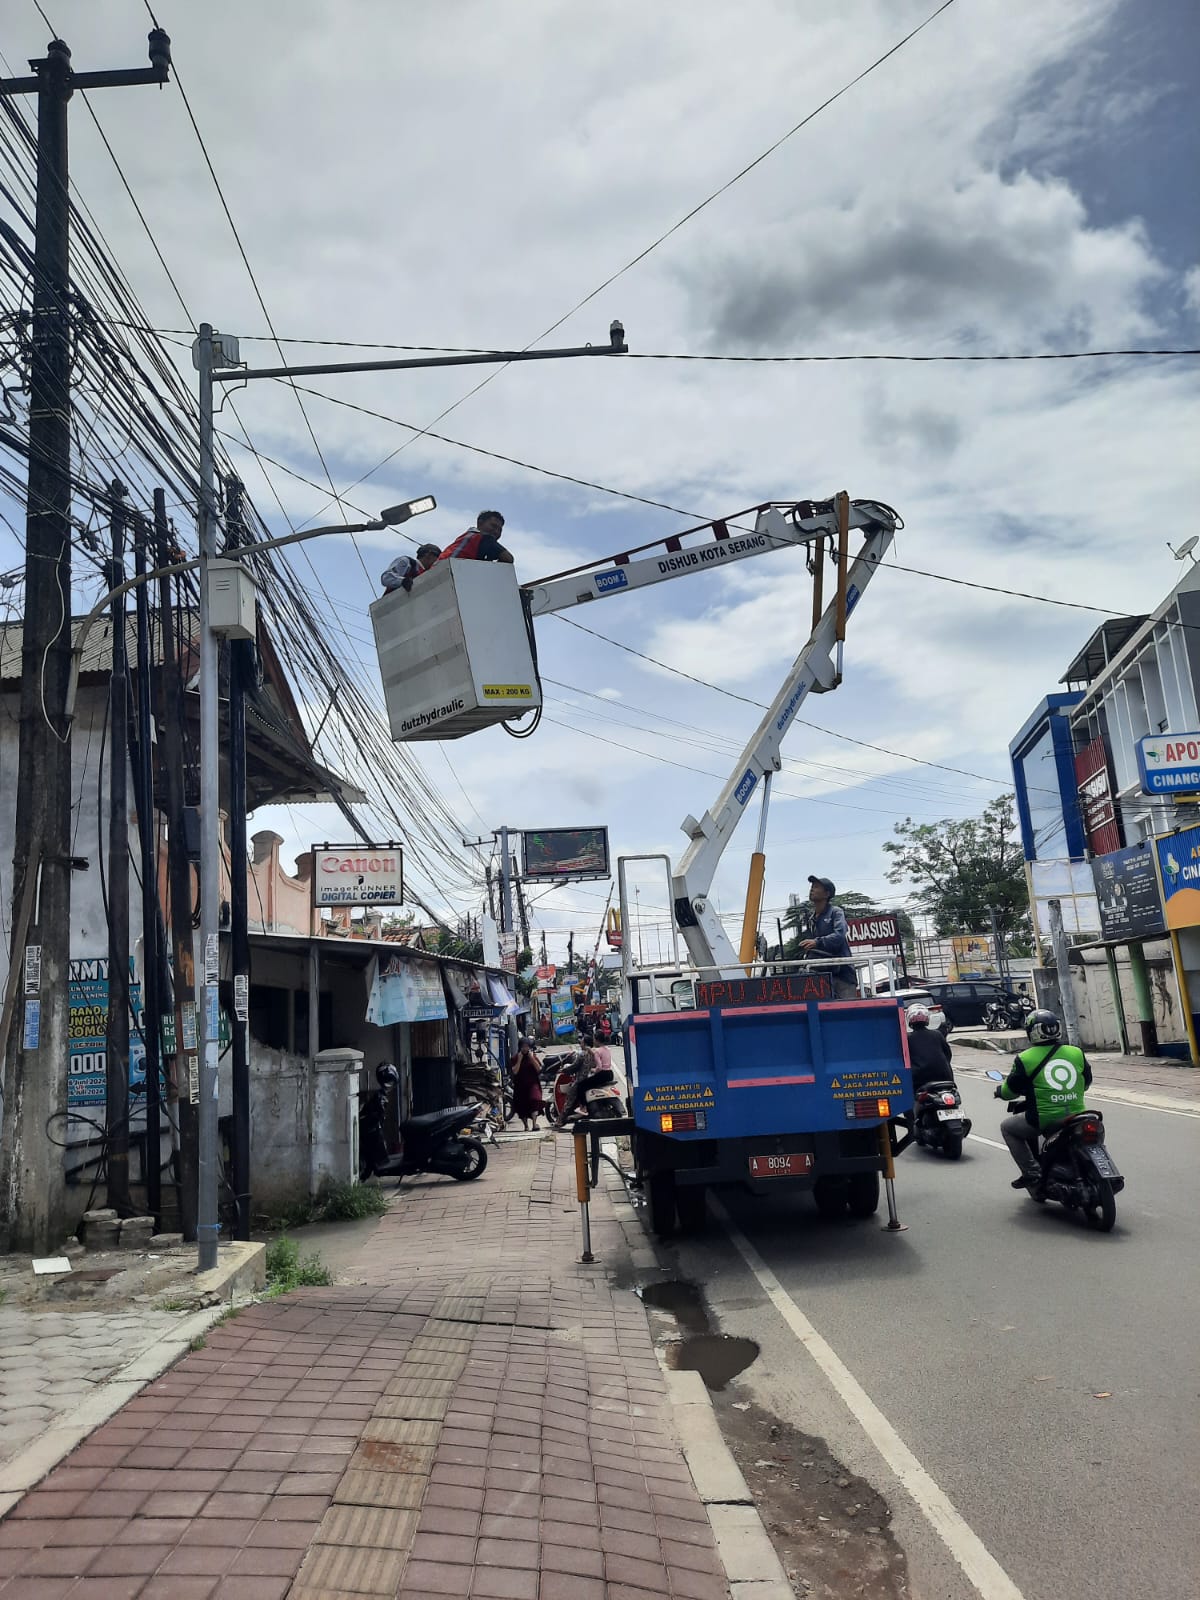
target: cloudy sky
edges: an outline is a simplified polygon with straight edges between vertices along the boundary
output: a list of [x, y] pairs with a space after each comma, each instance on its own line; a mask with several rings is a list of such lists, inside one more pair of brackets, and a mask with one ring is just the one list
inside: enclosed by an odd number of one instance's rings
[[[933, 0], [704, 0], [646, 5], [643, 0], [392, 0], [157, 0], [156, 10], [276, 330], [287, 338], [495, 348], [526, 346], [927, 16]], [[547, 343], [602, 342], [617, 316], [637, 354], [956, 354], [1200, 344], [1200, 244], [1197, 233], [1194, 8], [1184, 0], [956, 0], [919, 35], [563, 323]], [[1196, 531], [1195, 360], [1114, 360], [1028, 364], [737, 364], [610, 360], [514, 366], [465, 400], [481, 374], [459, 371], [313, 380], [310, 386], [420, 428], [461, 399], [430, 440], [320, 398], [305, 402], [334, 480], [360, 508], [432, 491], [443, 508], [420, 531], [444, 544], [484, 506], [499, 505], [524, 580], [765, 500], [828, 496], [840, 488], [899, 508], [898, 566], [1126, 611], [1150, 609], [1179, 576], [1165, 542]], [[806, 633], [807, 581], [795, 554], [783, 553], [591, 607], [583, 618], [605, 641], [550, 618], [539, 627], [547, 716], [527, 744], [491, 731], [419, 756], [465, 830], [607, 822], [616, 852], [680, 851], [679, 821], [712, 800], [759, 713], [662, 667], [768, 702]], [[815, 723], [791, 733], [769, 828], [767, 906], [780, 907], [813, 871], [891, 902], [881, 847], [897, 819], [974, 814], [1008, 782], [1006, 744], [1100, 618], [896, 570], [881, 571], [850, 626], [843, 688], [807, 706]], [[247, 337], [268, 331], [177, 90], [107, 91], [93, 103], [193, 314]], [[72, 176], [158, 327], [183, 328], [182, 313], [92, 125], [72, 110]], [[366, 608], [395, 545], [391, 537], [312, 545], [331, 642], [373, 677]], [[139, 62], [148, 22], [141, 0], [43, 0], [81, 69]], [[263, 382], [237, 402], [257, 448], [311, 480], [324, 478], [294, 396]], [[537, 908], [553, 950], [594, 939], [607, 885], [558, 891]], [[27, 0], [9, 0], [3, 49], [14, 70], [46, 47], [47, 27]], [[301, 849], [339, 826], [314, 807], [258, 816]], [[329, 519], [328, 495], [267, 469], [291, 517]], [[722, 909], [737, 911], [752, 838], [729, 850], [716, 886]], [[263, 513], [276, 509], [262, 469], [244, 449], [237, 459]], [[588, 489], [470, 452], [467, 444], [591, 482]], [[667, 502], [686, 518], [622, 496]]]

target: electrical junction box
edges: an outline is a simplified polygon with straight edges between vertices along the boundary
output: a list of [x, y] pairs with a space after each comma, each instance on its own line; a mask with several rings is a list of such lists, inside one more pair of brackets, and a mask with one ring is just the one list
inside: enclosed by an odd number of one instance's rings
[[252, 576], [240, 561], [217, 558], [208, 562], [208, 590], [209, 624], [213, 632], [230, 639], [255, 641], [256, 637], [256, 586]]
[[542, 705], [529, 628], [513, 565], [449, 558], [415, 579], [410, 592], [395, 589], [370, 607], [391, 734], [395, 742], [455, 739], [530, 711]]

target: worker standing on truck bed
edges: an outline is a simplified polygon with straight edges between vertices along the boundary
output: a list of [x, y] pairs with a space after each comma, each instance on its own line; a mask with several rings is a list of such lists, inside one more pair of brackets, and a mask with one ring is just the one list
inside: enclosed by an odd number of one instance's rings
[[467, 559], [500, 562], [513, 565], [514, 557], [500, 542], [500, 536], [504, 526], [504, 518], [500, 512], [493, 510], [480, 511], [476, 520], [476, 526], [468, 530], [455, 540], [441, 553], [440, 560], [457, 559]]
[[[809, 875], [811, 908], [810, 937], [801, 941], [800, 948], [805, 952], [823, 959], [842, 957], [849, 958], [851, 954], [846, 917], [842, 909], [833, 903], [835, 885], [830, 879]], [[826, 969], [831, 974], [835, 999], [846, 1000], [859, 998], [854, 969], [850, 965]]]

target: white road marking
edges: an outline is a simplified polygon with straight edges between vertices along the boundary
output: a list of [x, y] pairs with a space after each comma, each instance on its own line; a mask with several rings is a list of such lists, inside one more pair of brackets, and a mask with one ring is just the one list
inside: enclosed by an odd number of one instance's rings
[[1005, 1150], [1008, 1148], [1000, 1141], [991, 1139], [981, 1135], [976, 1134], [972, 1132], [968, 1138], [1001, 1150]]
[[755, 1248], [737, 1226], [719, 1200], [710, 1192], [709, 1203], [769, 1300], [810, 1355], [983, 1600], [1024, 1600], [1020, 1591], [835, 1352], [805, 1316]]

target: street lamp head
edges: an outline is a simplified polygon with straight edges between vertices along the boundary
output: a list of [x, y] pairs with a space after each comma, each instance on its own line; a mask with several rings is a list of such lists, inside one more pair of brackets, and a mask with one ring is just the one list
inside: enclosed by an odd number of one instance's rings
[[610, 326], [610, 336], [611, 344], [614, 349], [620, 349], [624, 342], [625, 332], [623, 325], [619, 320], [613, 320]]
[[170, 38], [163, 29], [155, 27], [148, 34], [148, 52], [151, 65], [166, 81], [171, 63]]
[[436, 499], [431, 495], [389, 507], [380, 512], [379, 519], [384, 526], [396, 526], [404, 523], [416, 516], [436, 509]]

